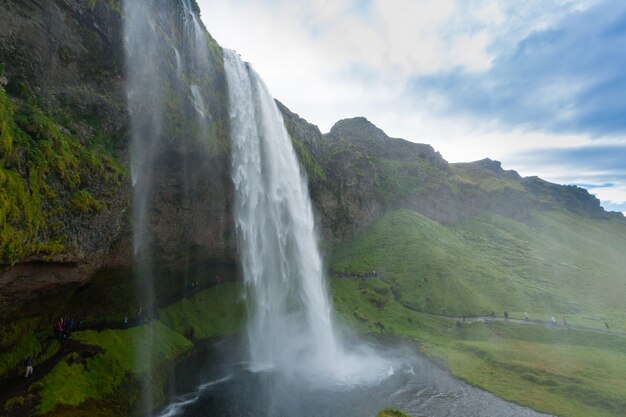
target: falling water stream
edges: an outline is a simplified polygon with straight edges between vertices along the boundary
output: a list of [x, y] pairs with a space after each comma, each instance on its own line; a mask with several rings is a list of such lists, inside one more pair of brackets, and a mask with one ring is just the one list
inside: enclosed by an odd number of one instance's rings
[[280, 113], [273, 99], [257, 74], [232, 51], [225, 50], [224, 58], [230, 101], [232, 153], [232, 177], [235, 188], [235, 217], [249, 313], [247, 328], [252, 366], [259, 369], [276, 367], [283, 371], [292, 371], [302, 365], [318, 370], [338, 367], [339, 348], [332, 328], [330, 304], [322, 277], [322, 263], [316, 240], [313, 215], [306, 182], [300, 171], [297, 159]]

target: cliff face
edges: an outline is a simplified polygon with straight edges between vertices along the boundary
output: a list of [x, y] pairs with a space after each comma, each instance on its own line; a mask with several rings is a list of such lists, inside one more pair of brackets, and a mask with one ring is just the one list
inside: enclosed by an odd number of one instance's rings
[[304, 160], [313, 159], [314, 164], [324, 175], [311, 175], [311, 169], [306, 169], [309, 174], [312, 194], [326, 238], [335, 241], [345, 240], [361, 227], [380, 217], [385, 211], [402, 208], [411, 209], [433, 220], [447, 224], [487, 212], [493, 212], [520, 221], [526, 221], [534, 210], [566, 210], [585, 216], [597, 218], [624, 218], [620, 213], [606, 213], [600, 205], [599, 200], [580, 187], [552, 184], [535, 177], [523, 178], [515, 171], [502, 169], [500, 162], [487, 159], [470, 163], [449, 164], [429, 145], [415, 143], [400, 139], [391, 138], [365, 118], [360, 117], [342, 120], [336, 123], [328, 134], [322, 135], [317, 128], [281, 106], [286, 124], [295, 142], [305, 143], [311, 154], [300, 158]]
[[105, 2], [45, 1], [3, 2], [0, 11], [0, 65], [6, 92], [1, 91], [2, 125], [2, 144], [0, 148], [2, 195], [0, 222], [2, 226], [0, 262], [0, 310], [18, 305], [20, 299], [36, 296], [36, 292], [69, 283], [84, 281], [94, 269], [116, 257], [111, 248], [126, 234], [129, 197], [124, 165], [125, 158], [124, 141], [126, 122], [122, 36], [119, 9]]
[[[20, 301], [36, 300], [53, 290], [67, 288], [68, 297], [99, 269], [117, 267], [132, 269], [131, 223], [131, 181], [128, 165], [128, 143], [131, 132], [127, 107], [123, 23], [120, 0], [56, 0], [52, 1], [22, 0], [18, 2], [3, 1], [0, 10], [0, 85], [0, 130], [0, 243], [0, 316], [20, 308]], [[345, 240], [389, 210], [403, 208], [414, 210], [433, 220], [446, 224], [489, 211], [523, 221], [535, 210], [563, 209], [600, 218], [608, 216], [595, 198], [582, 189], [551, 184], [536, 178], [522, 178], [513, 171], [504, 171], [496, 161], [485, 160], [466, 164], [449, 164], [430, 146], [392, 138], [362, 117], [339, 121], [327, 135], [279, 103], [286, 125], [310, 184], [311, 194], [324, 237], [329, 243]], [[151, 253], [157, 266], [168, 276], [167, 290], [183, 286], [189, 269], [202, 270], [197, 265], [237, 262], [231, 210], [232, 194], [229, 153], [229, 123], [226, 85], [220, 48], [207, 32], [208, 68], [186, 70], [183, 77], [173, 76], [164, 80], [167, 114], [165, 124], [168, 136], [155, 159], [149, 226], [153, 233]], [[158, 47], [173, 75], [177, 64], [174, 50], [187, 42], [180, 25], [182, 4], [158, 0], [162, 12], [156, 21], [162, 35]], [[210, 130], [202, 137], [187, 115], [195, 103], [189, 88], [191, 81], [206, 92]]]
[[[44, 293], [65, 287], [70, 291], [88, 281], [97, 269], [119, 267], [132, 268], [131, 178], [128, 160], [128, 147], [131, 131], [127, 107], [122, 7], [119, 0], [58, 0], [47, 2], [25, 0], [18, 2], [3, 2], [0, 11], [0, 82], [7, 92], [0, 90], [1, 117], [0, 182], [4, 186], [0, 192], [0, 314], [4, 315]], [[175, 77], [164, 81], [163, 89], [167, 94], [167, 140], [156, 155], [150, 211], [150, 227], [153, 232], [151, 252], [161, 268], [171, 274], [189, 268], [190, 263], [232, 262], [235, 256], [230, 205], [232, 190], [229, 173], [228, 115], [221, 49], [207, 33], [208, 61], [207, 68], [188, 70], [186, 77], [207, 91], [208, 116], [212, 127], [204, 137], [187, 119], [194, 102], [188, 84]], [[173, 48], [187, 42], [181, 26], [182, 4], [162, 1], [160, 16], [154, 17], [163, 35], [159, 46], [169, 59], [165, 65], [175, 66]]]

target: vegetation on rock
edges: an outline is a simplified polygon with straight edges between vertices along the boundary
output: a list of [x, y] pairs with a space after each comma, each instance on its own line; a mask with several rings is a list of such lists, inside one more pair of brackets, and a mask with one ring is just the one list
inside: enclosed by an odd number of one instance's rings
[[376, 417], [408, 417], [406, 414], [398, 410], [390, 408], [388, 408], [379, 412]]
[[99, 143], [83, 144], [77, 136], [44, 113], [34, 100], [24, 93], [21, 98], [10, 99], [6, 92], [0, 88], [0, 264], [11, 264], [31, 256], [45, 257], [54, 255], [64, 250], [69, 243], [60, 213], [75, 207], [83, 213], [94, 210], [99, 211], [104, 209], [104, 203], [93, 197], [85, 187], [96, 189], [98, 183], [113, 183], [119, 185], [124, 176], [124, 170], [106, 147]]

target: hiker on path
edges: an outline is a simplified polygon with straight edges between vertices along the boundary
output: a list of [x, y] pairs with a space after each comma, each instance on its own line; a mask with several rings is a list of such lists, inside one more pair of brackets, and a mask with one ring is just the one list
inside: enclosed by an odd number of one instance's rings
[[31, 376], [33, 373], [33, 360], [31, 356], [29, 356], [24, 363], [26, 370], [25, 378], [28, 378], [30, 374]]
[[505, 311], [504, 314], [504, 319], [507, 320], [509, 319], [509, 316], [508, 311]]
[[556, 325], [556, 321], [554, 317], [555, 316], [551, 316], [551, 321], [553, 325]]
[[529, 321], [529, 317], [527, 312], [524, 312], [524, 319], [525, 321]]

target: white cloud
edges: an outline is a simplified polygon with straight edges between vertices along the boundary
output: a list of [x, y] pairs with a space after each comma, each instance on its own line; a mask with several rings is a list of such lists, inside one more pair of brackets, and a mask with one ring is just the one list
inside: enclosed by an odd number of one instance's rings
[[492, 58], [487, 52], [487, 48], [489, 44], [490, 38], [489, 34], [485, 31], [476, 34], [460, 36], [456, 38], [450, 48], [451, 54], [454, 58], [451, 62], [464, 67], [470, 71], [484, 71], [490, 69]]
[[626, 204], [626, 186], [622, 185], [614, 187], [598, 187], [600, 188], [589, 187], [590, 192], [597, 196], [600, 200], [609, 202], [613, 204], [620, 205]]

